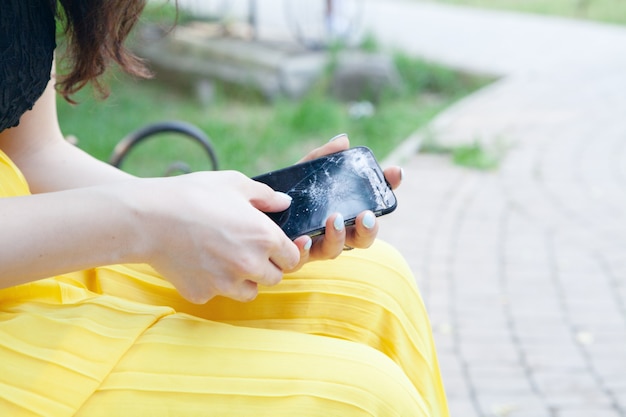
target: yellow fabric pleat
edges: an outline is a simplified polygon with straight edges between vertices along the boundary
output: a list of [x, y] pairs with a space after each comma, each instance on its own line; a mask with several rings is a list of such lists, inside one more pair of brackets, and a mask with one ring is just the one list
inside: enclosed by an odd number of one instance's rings
[[29, 187], [24, 177], [11, 160], [7, 157], [5, 153], [0, 150], [0, 197], [24, 195], [29, 194]]
[[[448, 416], [447, 407], [428, 318], [408, 266], [392, 247], [378, 241], [371, 249], [348, 251], [334, 261], [312, 263], [286, 277], [278, 287], [262, 288], [257, 299], [249, 304], [218, 297], [201, 306], [187, 303], [167, 281], [146, 265], [117, 265], [72, 273], [0, 291], [0, 415], [15, 416], [429, 416]], [[0, 198], [28, 194], [28, 186], [15, 166], [0, 151]]]

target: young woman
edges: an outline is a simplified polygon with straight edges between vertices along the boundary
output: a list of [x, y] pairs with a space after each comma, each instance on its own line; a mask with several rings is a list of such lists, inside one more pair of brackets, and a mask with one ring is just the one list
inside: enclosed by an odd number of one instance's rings
[[[15, 416], [335, 416], [447, 416], [447, 408], [428, 319], [407, 265], [391, 247], [375, 240], [378, 226], [372, 212], [361, 213], [354, 227], [345, 229], [340, 214], [329, 217], [325, 237], [313, 241], [306, 235], [291, 241], [262, 211], [282, 211], [290, 205], [289, 198], [236, 172], [205, 172], [171, 178], [137, 179], [98, 161], [64, 141], [56, 118], [55, 87], [66, 98], [89, 82], [95, 82], [112, 60], [131, 73], [142, 75], [144, 67], [121, 45], [145, 4], [139, 0], [59, 0], [3, 0], [0, 17], [0, 415]], [[64, 20], [68, 38], [66, 68], [60, 76], [54, 75], [55, 20]], [[343, 135], [306, 155], [304, 161], [350, 147]], [[384, 171], [393, 187], [400, 184], [400, 168]], [[345, 244], [359, 249], [342, 253]]]

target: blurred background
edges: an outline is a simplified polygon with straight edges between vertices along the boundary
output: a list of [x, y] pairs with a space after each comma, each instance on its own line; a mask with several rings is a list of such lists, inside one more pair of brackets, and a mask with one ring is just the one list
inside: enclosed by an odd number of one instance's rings
[[[79, 146], [103, 160], [108, 159], [117, 141], [129, 133], [150, 123], [173, 119], [194, 123], [212, 139], [222, 168], [240, 170], [251, 176], [296, 162], [308, 150], [342, 132], [348, 132], [359, 144], [369, 146], [382, 158], [443, 108], [489, 82], [491, 78], [458, 70], [408, 54], [398, 47], [384, 48], [365, 21], [374, 17], [361, 0], [321, 1], [240, 1], [182, 0], [177, 14], [173, 2], [151, 1], [131, 42], [133, 49], [148, 62], [155, 75], [152, 80], [135, 80], [118, 73], [110, 74], [111, 97], [101, 102], [88, 90], [77, 96], [82, 105], [73, 107], [59, 100], [59, 110], [64, 132], [79, 139]], [[159, 156], [178, 152], [196, 169], [207, 169], [205, 156], [192, 142], [162, 136], [141, 146], [141, 150], [125, 161], [126, 168], [137, 175], [158, 175], [164, 171]]]

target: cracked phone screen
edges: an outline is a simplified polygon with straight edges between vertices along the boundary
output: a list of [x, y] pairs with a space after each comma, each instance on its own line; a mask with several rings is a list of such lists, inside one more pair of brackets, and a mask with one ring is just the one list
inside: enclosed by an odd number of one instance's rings
[[371, 151], [364, 147], [358, 147], [277, 171], [271, 172], [253, 179], [265, 183], [277, 191], [283, 192], [291, 196], [293, 200], [291, 206], [285, 211], [277, 213], [267, 213], [285, 232], [292, 239], [305, 234], [314, 236], [324, 232], [326, 219], [336, 211], [343, 215], [347, 225], [353, 224], [357, 215], [365, 210], [371, 210], [378, 216], [393, 211], [396, 206], [396, 199]]

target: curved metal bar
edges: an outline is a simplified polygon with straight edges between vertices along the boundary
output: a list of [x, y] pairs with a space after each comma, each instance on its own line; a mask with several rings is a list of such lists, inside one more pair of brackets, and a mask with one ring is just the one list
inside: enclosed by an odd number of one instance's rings
[[148, 125], [133, 132], [121, 140], [115, 147], [109, 160], [109, 164], [119, 168], [130, 150], [139, 143], [153, 136], [164, 133], [179, 133], [199, 143], [205, 150], [211, 163], [212, 170], [218, 170], [218, 161], [212, 143], [206, 134], [196, 126], [185, 122], [177, 121], [166, 121], [164, 122], [159, 122]]

